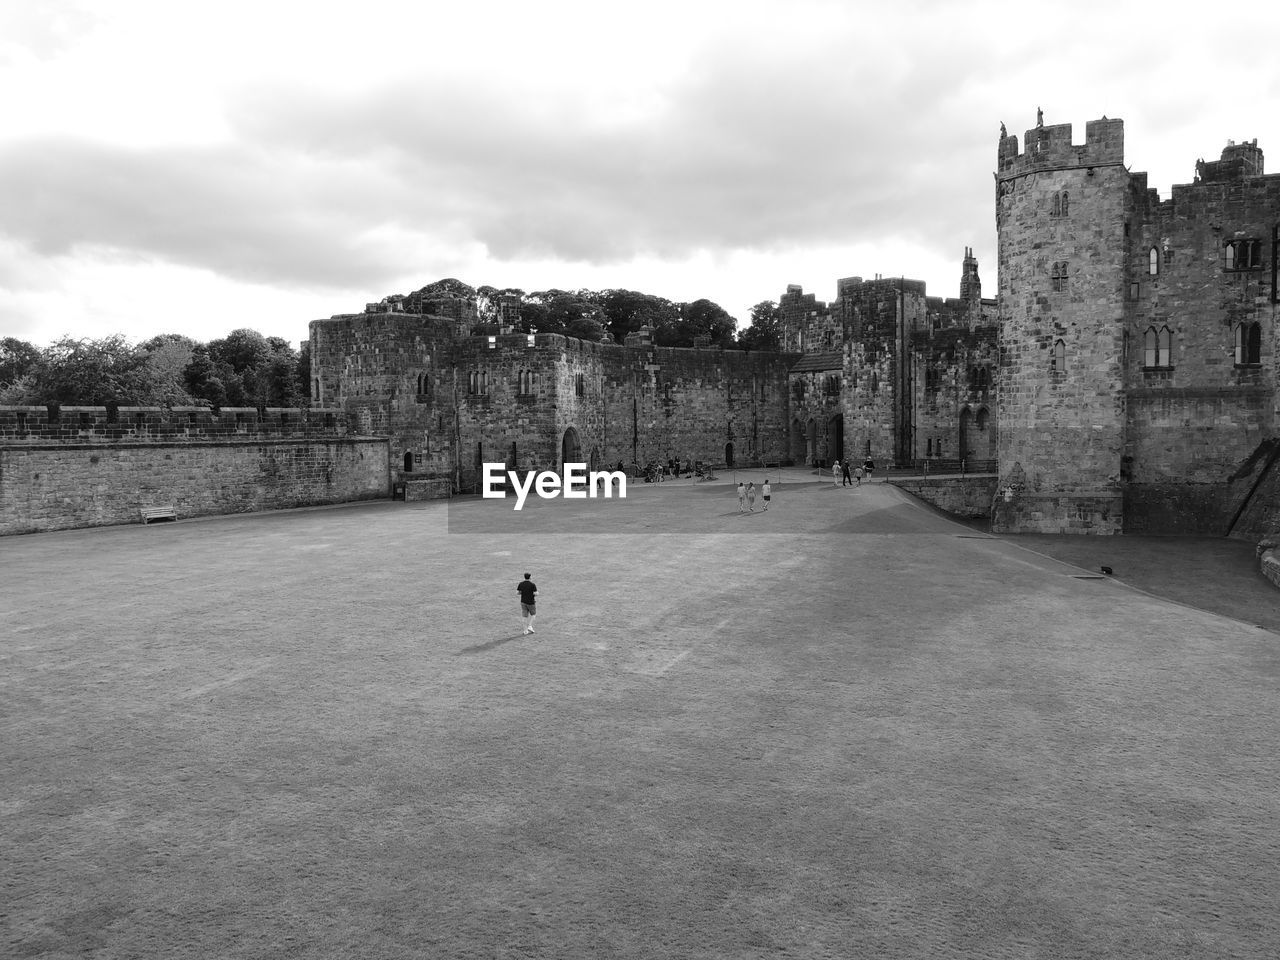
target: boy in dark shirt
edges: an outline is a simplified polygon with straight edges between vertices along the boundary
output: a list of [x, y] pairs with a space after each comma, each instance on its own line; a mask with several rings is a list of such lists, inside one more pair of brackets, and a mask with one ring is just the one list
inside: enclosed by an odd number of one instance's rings
[[538, 587], [532, 582], [530, 573], [524, 573], [524, 580], [516, 585], [521, 597], [521, 608], [524, 621], [524, 635], [534, 633], [534, 621], [536, 617], [535, 595]]

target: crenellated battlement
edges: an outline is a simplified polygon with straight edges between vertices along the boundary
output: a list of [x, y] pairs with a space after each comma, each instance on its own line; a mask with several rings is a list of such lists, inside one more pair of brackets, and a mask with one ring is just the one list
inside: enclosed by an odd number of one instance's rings
[[0, 406], [0, 443], [170, 443], [183, 440], [194, 441], [261, 439], [307, 439], [329, 436], [346, 436], [348, 429], [346, 413], [340, 408], [233, 408], [183, 407], [85, 406], [51, 404], [31, 406]]
[[1033, 172], [1124, 164], [1124, 143], [1123, 120], [1104, 118], [1087, 122], [1085, 143], [1081, 144], [1072, 143], [1072, 124], [1045, 125], [1042, 121], [1024, 134], [1025, 151], [1020, 151], [1018, 136], [1005, 134], [1003, 125], [998, 150], [997, 180], [1008, 180]]

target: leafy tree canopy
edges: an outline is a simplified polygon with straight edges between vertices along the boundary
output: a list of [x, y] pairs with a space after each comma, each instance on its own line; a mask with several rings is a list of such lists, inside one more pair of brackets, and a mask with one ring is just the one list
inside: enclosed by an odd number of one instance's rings
[[0, 387], [8, 386], [34, 369], [39, 362], [41, 354], [40, 350], [31, 343], [11, 337], [0, 338]]
[[693, 346], [695, 338], [705, 336], [714, 344], [732, 346], [736, 320], [721, 307], [708, 299], [700, 299], [691, 303], [681, 305], [679, 315], [675, 320], [659, 326], [655, 332], [654, 343], [663, 346]]
[[760, 301], [751, 308], [751, 325], [738, 332], [738, 344], [744, 348], [756, 350], [782, 350], [782, 311], [776, 301]]

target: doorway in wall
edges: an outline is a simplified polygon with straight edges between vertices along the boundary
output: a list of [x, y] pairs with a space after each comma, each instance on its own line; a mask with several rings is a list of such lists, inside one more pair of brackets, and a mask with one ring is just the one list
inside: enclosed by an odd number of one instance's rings
[[581, 442], [577, 429], [571, 426], [565, 432], [562, 439], [561, 460], [561, 471], [566, 463], [582, 463]]

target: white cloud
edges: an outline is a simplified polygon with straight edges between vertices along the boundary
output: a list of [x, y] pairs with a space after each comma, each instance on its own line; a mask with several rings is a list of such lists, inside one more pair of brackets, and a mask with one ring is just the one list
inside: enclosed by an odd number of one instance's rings
[[[991, 177], [999, 122], [1021, 135], [1041, 105], [1049, 123], [1083, 123], [1103, 114], [1125, 118], [1130, 162], [1162, 190], [1190, 179], [1196, 156], [1214, 157], [1229, 136], [1280, 145], [1278, 120], [1263, 108], [1280, 94], [1280, 70], [1268, 48], [1278, 15], [1253, 10], [1248, 31], [1203, 18], [1188, 32], [1167, 6], [1155, 22], [1147, 8], [1083, 0], [1083, 4], [943, 3], [747, 2], [730, 5], [659, 1], [637, 8], [585, 2], [439, 4], [227, 2], [199, 10], [156, 0], [118, 0], [110, 5], [33, 5], [0, 39], [0, 84], [24, 94], [0, 102], [0, 240], [15, 258], [0, 274], [0, 322], [41, 342], [66, 331], [66, 321], [156, 332], [168, 317], [149, 313], [200, 288], [199, 324], [216, 324], [226, 308], [238, 314], [203, 337], [253, 322], [253, 303], [268, 303], [299, 340], [308, 321], [449, 275], [471, 283], [532, 288], [625, 286], [680, 300], [709, 296], [743, 319], [750, 305], [798, 282], [827, 300], [841, 275], [903, 274], [926, 280], [933, 295], [955, 295], [962, 248], [976, 248], [990, 295], [996, 288]], [[1106, 13], [1107, 31], [1078, 26]]]

